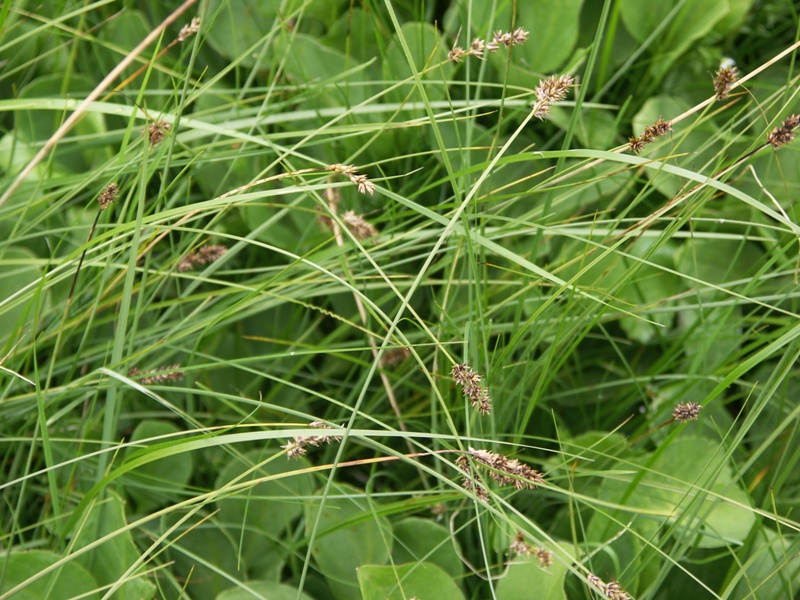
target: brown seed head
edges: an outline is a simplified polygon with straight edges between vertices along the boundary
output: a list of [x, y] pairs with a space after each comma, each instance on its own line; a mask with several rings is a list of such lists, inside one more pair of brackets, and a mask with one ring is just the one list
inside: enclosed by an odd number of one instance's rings
[[159, 121], [156, 123], [151, 123], [147, 129], [150, 146], [152, 147], [160, 143], [164, 138], [172, 126], [164, 121]]
[[729, 95], [730, 89], [734, 83], [738, 80], [738, 72], [736, 66], [732, 66], [724, 68], [720, 68], [717, 72], [714, 79], [714, 86], [716, 99], [720, 101], [727, 99]]
[[493, 37], [495, 44], [500, 45], [504, 45], [509, 48], [513, 43], [513, 38], [511, 33], [505, 33], [501, 31], [497, 31]]
[[194, 17], [191, 21], [189, 25], [185, 25], [180, 31], [177, 39], [179, 42], [183, 42], [190, 37], [198, 32], [200, 27], [200, 20], [198, 17]]
[[696, 403], [691, 402], [687, 403], [681, 403], [676, 406], [673, 412], [673, 419], [679, 422], [685, 422], [689, 420], [698, 420], [699, 414], [703, 407]]
[[174, 382], [180, 381], [186, 375], [180, 368], [179, 363], [167, 366], [162, 366], [152, 370], [143, 373], [136, 368], [131, 368], [128, 373], [129, 377], [138, 379], [144, 385], [149, 385]]
[[345, 165], [338, 163], [331, 165], [327, 166], [326, 169], [327, 170], [343, 174], [349, 176], [357, 174], [357, 168], [352, 165]]
[[342, 220], [347, 228], [357, 240], [361, 241], [378, 235], [378, 230], [370, 223], [363, 218], [363, 216], [356, 214], [352, 209], [344, 213]]
[[534, 549], [525, 540], [524, 535], [521, 531], [517, 531], [514, 540], [510, 543], [509, 549], [512, 553], [529, 557], [534, 553]]
[[118, 183], [114, 182], [105, 187], [98, 197], [98, 201], [100, 205], [100, 209], [104, 210], [115, 200], [119, 193]]
[[528, 31], [521, 27], [517, 28], [511, 35], [513, 44], [522, 44], [527, 40], [529, 33]]
[[793, 140], [795, 136], [794, 131], [800, 124], [800, 116], [796, 115], [792, 115], [783, 121], [781, 127], [775, 128], [768, 136], [767, 141], [776, 149], [783, 145], [787, 144]]
[[463, 57], [469, 54], [469, 53], [460, 47], [454, 46], [448, 53], [448, 59], [453, 62], [461, 62]]
[[548, 550], [544, 548], [536, 548], [535, 553], [541, 567], [546, 568], [551, 566], [553, 562], [553, 554]]

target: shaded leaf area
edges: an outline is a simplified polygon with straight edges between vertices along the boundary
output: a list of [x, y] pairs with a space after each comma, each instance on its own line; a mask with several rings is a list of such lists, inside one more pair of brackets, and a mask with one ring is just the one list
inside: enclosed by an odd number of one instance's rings
[[[193, 4], [141, 51], [135, 49], [181, 2], [31, 3], [15, 0], [0, 7], [0, 596], [27, 598], [499, 598], [795, 598], [800, 590], [797, 559], [799, 266], [797, 100], [793, 51], [799, 19], [792, 2], [748, 0], [476, 1], [213, 0]], [[62, 136], [54, 134], [121, 60], [132, 61]], [[713, 100], [718, 69], [725, 66], [731, 79], [727, 98]]]

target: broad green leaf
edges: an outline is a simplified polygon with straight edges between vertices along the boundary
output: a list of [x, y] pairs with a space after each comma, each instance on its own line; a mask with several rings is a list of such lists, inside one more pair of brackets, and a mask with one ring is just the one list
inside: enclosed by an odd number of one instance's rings
[[[586, 214], [604, 207], [604, 201], [614, 195], [630, 180], [631, 174], [629, 170], [610, 169], [602, 164], [589, 168], [582, 172], [579, 182], [560, 191], [554, 198], [551, 205], [549, 215], [555, 221], [568, 220], [578, 214]], [[567, 161], [567, 165], [578, 164], [572, 161]]]
[[[104, 544], [79, 557], [77, 561], [86, 568], [100, 585], [110, 585], [116, 583], [141, 556], [134, 543], [130, 531], [116, 535]], [[123, 528], [127, 525], [124, 508], [124, 502], [115, 492], [108, 492], [106, 499], [95, 504], [74, 540], [74, 551], [82, 548], [98, 539]], [[114, 597], [120, 600], [136, 600], [153, 597], [157, 587], [144, 576], [133, 579], [128, 574], [127, 579], [116, 592]]]
[[[609, 111], [585, 108], [578, 116], [575, 132], [576, 136], [580, 143], [590, 148], [611, 148], [619, 142], [620, 134], [616, 128], [616, 119]], [[562, 107], [554, 107], [551, 112], [549, 120], [560, 127], [566, 129], [572, 117], [572, 109]], [[572, 92], [567, 98], [572, 100]]]
[[729, 6], [728, 13], [719, 21], [714, 25], [714, 32], [720, 35], [727, 35], [734, 32], [739, 29], [756, 0], [728, 0]]
[[264, 598], [270, 600], [314, 600], [313, 597], [304, 592], [299, 592], [297, 588], [284, 584], [268, 581], [260, 581], [255, 580], [244, 583], [241, 587], [232, 588], [224, 591], [217, 596], [215, 600], [254, 600], [254, 598]]
[[[649, 343], [658, 338], [659, 332], [653, 322], [664, 326], [661, 331], [666, 332], [674, 317], [672, 312], [648, 313], [650, 309], [664, 306], [665, 300], [673, 296], [681, 290], [679, 277], [667, 271], [673, 267], [671, 246], [661, 247], [650, 253], [650, 247], [656, 242], [655, 238], [641, 238], [632, 245], [624, 246], [603, 256], [604, 248], [591, 246], [581, 242], [572, 242], [565, 245], [561, 252], [562, 260], [569, 263], [561, 276], [568, 280], [578, 274], [578, 283], [594, 291], [604, 291], [614, 296], [626, 310], [634, 314], [641, 313], [642, 317], [626, 315], [621, 318], [621, 325], [631, 338], [641, 343]], [[582, 261], [573, 260], [584, 252], [586, 257]], [[652, 264], [629, 258], [629, 255], [638, 257]]]
[[[554, 73], [573, 52], [578, 37], [579, 21], [583, 0], [563, 0], [559, 2], [548, 0], [527, 0], [523, 2], [478, 2], [473, 4], [472, 21], [474, 35], [488, 42], [498, 29], [504, 32], [512, 32], [512, 13], [515, 8], [514, 28], [521, 27], [529, 32], [527, 41], [513, 47], [511, 55], [509, 84], [532, 88], [536, 86], [531, 76]], [[502, 47], [499, 51], [491, 55], [493, 64], [500, 72], [504, 72], [508, 57], [507, 50]], [[491, 13], [496, 10], [494, 20]], [[487, 26], [493, 28], [487, 32]]]
[[[97, 59], [100, 67], [105, 71], [109, 71], [114, 68], [127, 53], [135, 48], [148, 33], [152, 30], [152, 26], [142, 12], [138, 10], [127, 10], [122, 12], [100, 29], [98, 38], [119, 51], [109, 50], [105, 52], [97, 52]], [[147, 78], [147, 90], [157, 90], [163, 83], [163, 78], [157, 69], [152, 69]], [[123, 72], [120, 78], [123, 80], [131, 76], [141, 68], [139, 62], [135, 62]], [[144, 74], [140, 74], [134, 81], [134, 85], [140, 85], [144, 83]]]
[[[679, 313], [681, 328], [692, 333], [684, 346], [687, 356], [701, 356], [708, 367], [712, 369], [723, 363], [742, 343], [742, 327], [740, 319], [741, 307], [737, 305], [728, 305], [705, 307], [705, 303], [728, 296], [720, 291], [683, 299], [689, 305]], [[676, 256], [676, 267], [679, 272], [692, 276], [704, 282], [724, 287], [731, 281], [746, 280], [753, 276], [762, 254], [761, 250], [754, 244], [733, 240], [698, 238], [684, 244]], [[702, 288], [702, 284], [687, 281], [683, 284], [687, 289]]]
[[731, 598], [735, 600], [751, 600], [755, 598], [767, 598], [771, 600], [792, 600], [797, 598], [800, 591], [800, 538], [796, 535], [779, 535], [771, 529], [765, 527], [762, 533], [755, 536], [742, 572], [742, 576]]
[[[215, 16], [208, 27], [204, 28], [207, 39], [211, 47], [229, 60], [240, 59], [243, 67], [251, 67], [255, 65], [260, 54], [246, 54], [245, 50], [250, 48], [260, 40], [265, 40], [274, 28], [279, 27], [278, 17], [282, 0], [209, 0], [207, 7], [206, 14]], [[272, 62], [269, 56], [262, 59], [261, 65], [269, 66]], [[267, 48], [256, 46], [256, 53], [267, 50]]]
[[579, 16], [583, 0], [561, 0], [557, 3], [550, 0], [531, 0], [517, 4], [518, 13], [515, 25], [529, 31], [528, 40], [523, 44], [514, 48], [511, 58], [512, 65], [518, 65], [526, 71], [548, 75], [558, 70], [572, 53], [578, 36]]
[[[355, 7], [351, 10], [342, 14], [329, 30], [324, 42], [350, 58], [348, 62], [350, 68], [361, 62], [367, 62], [380, 55], [385, 46], [384, 39], [376, 27], [376, 16], [359, 7]], [[380, 74], [380, 68], [376, 64], [375, 68]]]
[[459, 557], [460, 549], [457, 553], [458, 543], [447, 528], [426, 519], [410, 518], [394, 524], [395, 542], [393, 546], [392, 559], [394, 564], [400, 564], [412, 562], [426, 562], [435, 564], [442, 568], [447, 574], [458, 579], [463, 573], [463, 563]]
[[[146, 513], [156, 508], [182, 499], [185, 487], [191, 477], [194, 463], [191, 453], [177, 451], [176, 454], [143, 465], [123, 477], [123, 482], [126, 492], [136, 503], [137, 513]], [[140, 423], [135, 429], [131, 437], [131, 442], [178, 433], [180, 429], [171, 422], [156, 420], [147, 420]], [[141, 450], [132, 447], [126, 454], [126, 458]]]
[[[34, 303], [28, 301], [16, 302], [19, 298], [12, 300], [11, 297], [27, 285], [39, 279], [42, 274], [37, 264], [38, 259], [29, 249], [14, 246], [5, 250], [0, 256], [0, 344], [9, 338], [16, 339], [18, 331], [25, 329], [25, 323], [31, 322], [32, 315], [35, 308]], [[35, 297], [35, 292], [26, 294], [26, 299]], [[27, 317], [23, 318], [27, 310]]]
[[405, 565], [391, 566], [365, 565], [359, 569], [358, 576], [361, 592], [361, 599], [366, 600], [405, 600], [409, 598], [435, 598], [443, 600], [463, 600], [464, 596], [454, 580], [443, 570], [436, 565], [429, 563], [413, 563]]
[[387, 48], [384, 72], [386, 79], [394, 81], [410, 79], [410, 83], [391, 93], [387, 97], [394, 102], [421, 102], [422, 98], [416, 89], [409, 95], [415, 85], [403, 45], [407, 46], [416, 69], [420, 75], [429, 101], [443, 100], [445, 96], [445, 89], [451, 78], [454, 68], [447, 55], [449, 51], [439, 33], [434, 27], [426, 23], [411, 22], [403, 25], [400, 31], [394, 35]]
[[[564, 588], [564, 581], [568, 571], [568, 565], [558, 560], [554, 560], [550, 566], [542, 567], [537, 558], [533, 556], [529, 558], [517, 557], [511, 562], [507, 573], [497, 584], [497, 600], [527, 600], [535, 596], [536, 600], [567, 600]], [[572, 553], [570, 545], [561, 544], [560, 548]]]
[[[313, 494], [315, 486], [313, 476], [304, 470], [311, 465], [304, 459], [289, 461], [282, 456], [268, 462], [264, 460], [270, 455], [260, 450], [253, 450], [240, 457], [233, 457], [221, 470], [214, 487], [221, 491], [233, 482], [242, 483], [264, 478], [269, 479], [250, 488], [244, 489], [217, 501], [219, 509], [217, 520], [238, 539], [244, 527], [242, 555], [253, 565], [263, 557], [264, 548], [280, 538], [290, 523], [301, 515], [306, 498]], [[238, 477], [255, 466], [259, 466], [239, 480]]]
[[97, 591], [97, 584], [90, 573], [75, 561], [68, 562], [55, 571], [39, 576], [42, 571], [60, 560], [63, 556], [47, 551], [36, 550], [25, 552], [14, 552], [10, 556], [2, 558], [4, 568], [0, 572], [0, 594], [7, 592], [23, 582], [33, 578], [31, 582], [12, 596], [13, 600], [65, 600], [79, 597], [90, 600], [101, 598]]
[[[262, 174], [268, 163], [268, 159], [260, 148], [245, 147], [241, 142], [233, 142], [217, 151], [217, 157], [224, 157], [224, 160], [204, 161], [202, 157], [196, 162], [193, 171], [194, 177], [208, 198], [212, 198], [230, 190], [239, 188], [251, 182]], [[218, 85], [201, 93], [194, 106], [199, 119], [208, 120], [235, 120], [243, 117], [246, 112], [233, 90]]]
[[[173, 532], [168, 556], [174, 561], [173, 572], [181, 581], [188, 581], [187, 587], [190, 597], [194, 600], [212, 600], [232, 585], [231, 579], [242, 580], [246, 579], [247, 564], [239, 560], [236, 533], [228, 531], [213, 519], [199, 523], [194, 519], [184, 523], [178, 530]], [[178, 520], [179, 515], [172, 513], [164, 517], [161, 530], [166, 530]]]
[[[728, 14], [730, 6], [728, 0], [662, 0], [658, 2], [642, 2], [638, 0], [621, 0], [621, 17], [628, 31], [638, 42], [644, 42], [661, 26], [666, 24], [650, 49], [656, 57], [651, 68], [651, 72], [655, 79], [660, 79], [675, 61], [699, 39], [711, 31], [715, 24]], [[682, 6], [670, 17], [673, 9], [680, 4]]]
[[[382, 565], [387, 561], [391, 550], [393, 533], [390, 523], [384, 518], [375, 516], [368, 502], [363, 499], [363, 492], [351, 486], [336, 485], [331, 488], [331, 495], [326, 499], [319, 521], [312, 552], [319, 569], [326, 578], [336, 598], [340, 600], [359, 599], [358, 569], [366, 564]], [[307, 537], [311, 534], [310, 529], [316, 521], [319, 510], [319, 499], [306, 504], [305, 516]]]
[[344, 54], [333, 48], [322, 43], [316, 37], [295, 33], [281, 33], [275, 44], [275, 52], [279, 55], [286, 54], [286, 60], [283, 66], [285, 74], [289, 81], [301, 87], [306, 87], [318, 82], [326, 82], [325, 87], [320, 87], [316, 93], [310, 95], [310, 107], [316, 109], [326, 107], [352, 107], [367, 98], [369, 88], [364, 85], [363, 72], [356, 70], [344, 76], [344, 72], [357, 66], [348, 61]]
[[[703, 548], [721, 548], [742, 543], [748, 535], [755, 521], [748, 494], [734, 478], [732, 469], [720, 456], [718, 444], [709, 439], [690, 436], [679, 436], [658, 456], [633, 492], [629, 494], [629, 484], [634, 475], [605, 479], [600, 494], [601, 499], [615, 503], [622, 502], [635, 513], [639, 509], [644, 512], [641, 518], [643, 523], [659, 520], [676, 526], [675, 535], [682, 538], [689, 536], [691, 542]], [[648, 460], [637, 459], [617, 464], [614, 470], [629, 473], [637, 464], [644, 465]]]
[[[625, 249], [626, 253], [648, 261], [653, 266], [638, 263], [630, 259], [624, 260], [628, 267], [638, 269], [628, 284], [624, 286], [617, 297], [628, 303], [630, 311], [642, 314], [643, 318], [624, 316], [620, 319], [620, 324], [630, 338], [644, 344], [651, 343], [666, 335], [674, 321], [674, 312], [657, 310], [651, 313], [650, 309], [664, 309], [673, 304], [669, 299], [675, 296], [681, 290], [681, 282], [679, 276], [673, 273], [674, 267], [673, 257], [674, 243], [662, 243], [654, 237], [644, 237]], [[651, 253], [650, 248], [659, 241], [659, 246]]]
[[[66, 95], [71, 98], [83, 98], [95, 87], [95, 82], [84, 76], [74, 75], [65, 83], [63, 73], [41, 76], [20, 89], [19, 97], [31, 101], [32, 108], [28, 110], [19, 110], [15, 112], [15, 131], [23, 143], [39, 142], [43, 143], [51, 137], [66, 118], [64, 111], [44, 110], [35, 110], [37, 98], [62, 98]], [[53, 151], [56, 159], [58, 168], [70, 173], [83, 172], [93, 165], [109, 157], [108, 148], [90, 143], [78, 143], [71, 140], [79, 136], [95, 136], [105, 132], [106, 128], [103, 115], [91, 112], [87, 112]]]

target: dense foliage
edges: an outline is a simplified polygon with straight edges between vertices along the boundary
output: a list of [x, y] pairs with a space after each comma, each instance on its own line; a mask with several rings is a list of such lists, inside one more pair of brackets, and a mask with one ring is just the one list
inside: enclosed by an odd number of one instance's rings
[[800, 235], [797, 42], [800, 16], [790, 0], [451, 0], [230, 0], [12, 2], [0, 4], [0, 495], [0, 600], [7, 598], [475, 598], [794, 599], [800, 589], [798, 395]]

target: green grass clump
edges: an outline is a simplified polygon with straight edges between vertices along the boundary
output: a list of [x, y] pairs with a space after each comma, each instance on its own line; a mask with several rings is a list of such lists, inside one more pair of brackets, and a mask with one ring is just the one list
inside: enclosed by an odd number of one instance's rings
[[800, 19], [792, 3], [780, 0], [456, 1], [203, 0], [180, 3], [67, 0], [36, 5], [19, 0], [0, 4], [0, 507], [0, 600], [7, 598], [477, 598], [794, 599], [800, 591], [800, 525], [797, 521], [800, 323], [798, 279], [800, 260], [797, 48]]

